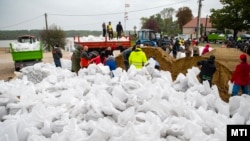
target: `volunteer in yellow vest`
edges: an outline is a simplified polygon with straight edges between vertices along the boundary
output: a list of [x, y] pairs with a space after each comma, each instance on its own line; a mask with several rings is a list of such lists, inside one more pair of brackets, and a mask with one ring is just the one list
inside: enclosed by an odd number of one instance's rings
[[110, 21], [109, 24], [108, 23], [107, 28], [109, 39], [110, 41], [113, 37], [113, 29]]
[[147, 61], [147, 59], [146, 55], [142, 50], [140, 47], [141, 46], [137, 46], [135, 50], [131, 52], [130, 56], [129, 57], [129, 64], [130, 66], [133, 65], [138, 69], [142, 68]]

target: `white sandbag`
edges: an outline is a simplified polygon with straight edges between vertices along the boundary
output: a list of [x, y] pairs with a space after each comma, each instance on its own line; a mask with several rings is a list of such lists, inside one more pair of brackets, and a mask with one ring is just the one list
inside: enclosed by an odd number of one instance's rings
[[0, 121], [2, 121], [3, 117], [3, 116], [7, 115], [7, 111], [5, 106], [0, 106]]
[[5, 130], [1, 131], [0, 137], [5, 136], [4, 139], [6, 139], [8, 141], [19, 141], [18, 135], [17, 131], [18, 121], [14, 120], [10, 120], [6, 121], [2, 124], [0, 124], [0, 127], [3, 127], [1, 128]]
[[106, 75], [110, 73], [110, 70], [108, 66], [104, 66], [103, 64], [99, 64], [97, 65], [101, 72], [101, 73]]
[[199, 84], [199, 80], [197, 78], [198, 73], [199, 75], [200, 69], [197, 67], [192, 67], [192, 68], [187, 70], [187, 74], [186, 75], [187, 79], [188, 83], [187, 81], [189, 88], [195, 86]]
[[44, 136], [47, 138], [50, 138], [53, 133], [51, 127], [51, 122], [45, 119], [44, 121], [44, 125], [42, 129], [41, 128], [41, 132], [43, 135]]
[[245, 123], [245, 118], [238, 113], [235, 113], [231, 119], [232, 121], [232, 123], [237, 124], [244, 125]]
[[232, 93], [234, 83], [233, 83], [230, 81], [228, 81], [228, 94], [231, 95]]
[[115, 78], [116, 77], [120, 77], [123, 73], [123, 69], [119, 67], [117, 68], [116, 69], [112, 71]]
[[191, 121], [189, 121], [189, 123], [188, 121], [184, 127], [184, 137], [188, 139], [192, 139], [195, 135], [204, 133], [202, 131], [202, 127], [199, 125]]
[[240, 105], [238, 111], [236, 112], [240, 114], [238, 115], [241, 115], [244, 119], [245, 120], [244, 123], [247, 121], [250, 116], [250, 107], [249, 109], [250, 105], [249, 101], [248, 101], [244, 98], [240, 101]]
[[[51, 123], [50, 124], [50, 128], [53, 132], [57, 132], [58, 133], [62, 132], [65, 125], [67, 124], [66, 121], [56, 120], [58, 121], [55, 121]], [[49, 127], [48, 128], [49, 130]]]
[[165, 130], [167, 136], [176, 136], [174, 137], [178, 136], [182, 136], [184, 134], [184, 130], [183, 130], [182, 126], [181, 126], [174, 124], [172, 125], [167, 129], [166, 128], [166, 132]]
[[123, 102], [127, 101], [128, 97], [128, 93], [125, 91], [121, 85], [115, 85], [113, 88], [112, 93], [113, 97], [115, 97], [119, 99], [119, 100]]
[[102, 71], [98, 69], [101, 69], [95, 64], [90, 64], [87, 69], [88, 74], [91, 75], [95, 75], [99, 70], [99, 72]]
[[30, 135], [27, 140], [28, 141], [51, 141], [50, 138], [46, 138], [45, 136], [39, 135]]
[[134, 117], [135, 112], [135, 108], [133, 107], [131, 107], [127, 109], [121, 113], [118, 117], [118, 124], [122, 126], [126, 126], [127, 125], [129, 121], [134, 121], [135, 119], [135, 115]]
[[240, 101], [244, 98], [240, 96], [234, 96], [229, 98], [229, 102], [227, 103], [229, 103], [229, 107], [230, 115], [233, 116], [236, 112], [237, 114], [237, 111], [240, 106]]
[[228, 103], [225, 102], [220, 99], [217, 99], [215, 102], [215, 107], [218, 112], [219, 113], [224, 115], [228, 117], [229, 117], [230, 113], [229, 111], [229, 107]]
[[72, 61], [68, 59], [61, 58], [61, 60], [60, 58], [61, 64], [63, 69], [67, 69], [67, 70], [71, 71]]
[[130, 141], [134, 140], [135, 135], [135, 131], [134, 126], [132, 122], [129, 122], [128, 126], [126, 126], [124, 132], [120, 133], [122, 134], [118, 136], [115, 136], [111, 137], [110, 141]]
[[112, 103], [115, 108], [121, 111], [124, 111], [126, 108], [126, 104], [120, 100], [116, 97], [113, 97], [112, 99]]
[[182, 140], [177, 138], [177, 137], [170, 135], [168, 137], [167, 135], [166, 141], [180, 141]]

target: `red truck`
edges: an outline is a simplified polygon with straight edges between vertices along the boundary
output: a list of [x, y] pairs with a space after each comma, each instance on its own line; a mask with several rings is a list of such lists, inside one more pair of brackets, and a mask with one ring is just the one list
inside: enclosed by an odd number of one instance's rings
[[108, 40], [108, 37], [105, 37], [104, 40], [100, 41], [85, 41], [81, 40], [81, 37], [79, 36], [74, 36], [74, 43], [75, 45], [88, 46], [89, 48], [89, 50], [96, 50], [100, 51], [106, 49], [107, 47], [111, 47], [113, 51], [114, 50], [117, 49], [118, 46], [123, 46], [123, 48], [126, 48], [131, 47], [131, 37], [129, 36], [124, 36], [120, 39], [118, 40], [117, 41], [115, 37], [113, 40]]

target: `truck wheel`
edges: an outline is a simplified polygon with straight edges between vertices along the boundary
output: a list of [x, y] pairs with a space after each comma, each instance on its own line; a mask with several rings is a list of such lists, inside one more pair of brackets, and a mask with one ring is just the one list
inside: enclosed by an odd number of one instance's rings
[[20, 68], [16, 67], [18, 68], [15, 68], [15, 71], [20, 71]]

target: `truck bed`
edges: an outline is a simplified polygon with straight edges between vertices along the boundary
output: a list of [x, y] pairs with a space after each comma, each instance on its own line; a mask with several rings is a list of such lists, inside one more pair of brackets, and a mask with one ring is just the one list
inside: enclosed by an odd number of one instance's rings
[[129, 40], [126, 41], [122, 40], [112, 41], [114, 40], [107, 40], [107, 39], [106, 37], [104, 41], [82, 41], [81, 42], [80, 37], [74, 37], [74, 44], [80, 45], [83, 46], [88, 46], [90, 50], [91, 49], [97, 49], [109, 47], [113, 47], [111, 48], [114, 49], [121, 45], [121, 46], [126, 47], [131, 47], [131, 39], [129, 36]]
[[43, 56], [43, 52], [42, 45], [41, 45], [39, 50], [25, 51], [15, 51], [13, 48], [11, 43], [10, 45], [10, 49], [13, 61], [21, 61], [36, 60], [42, 60]]

